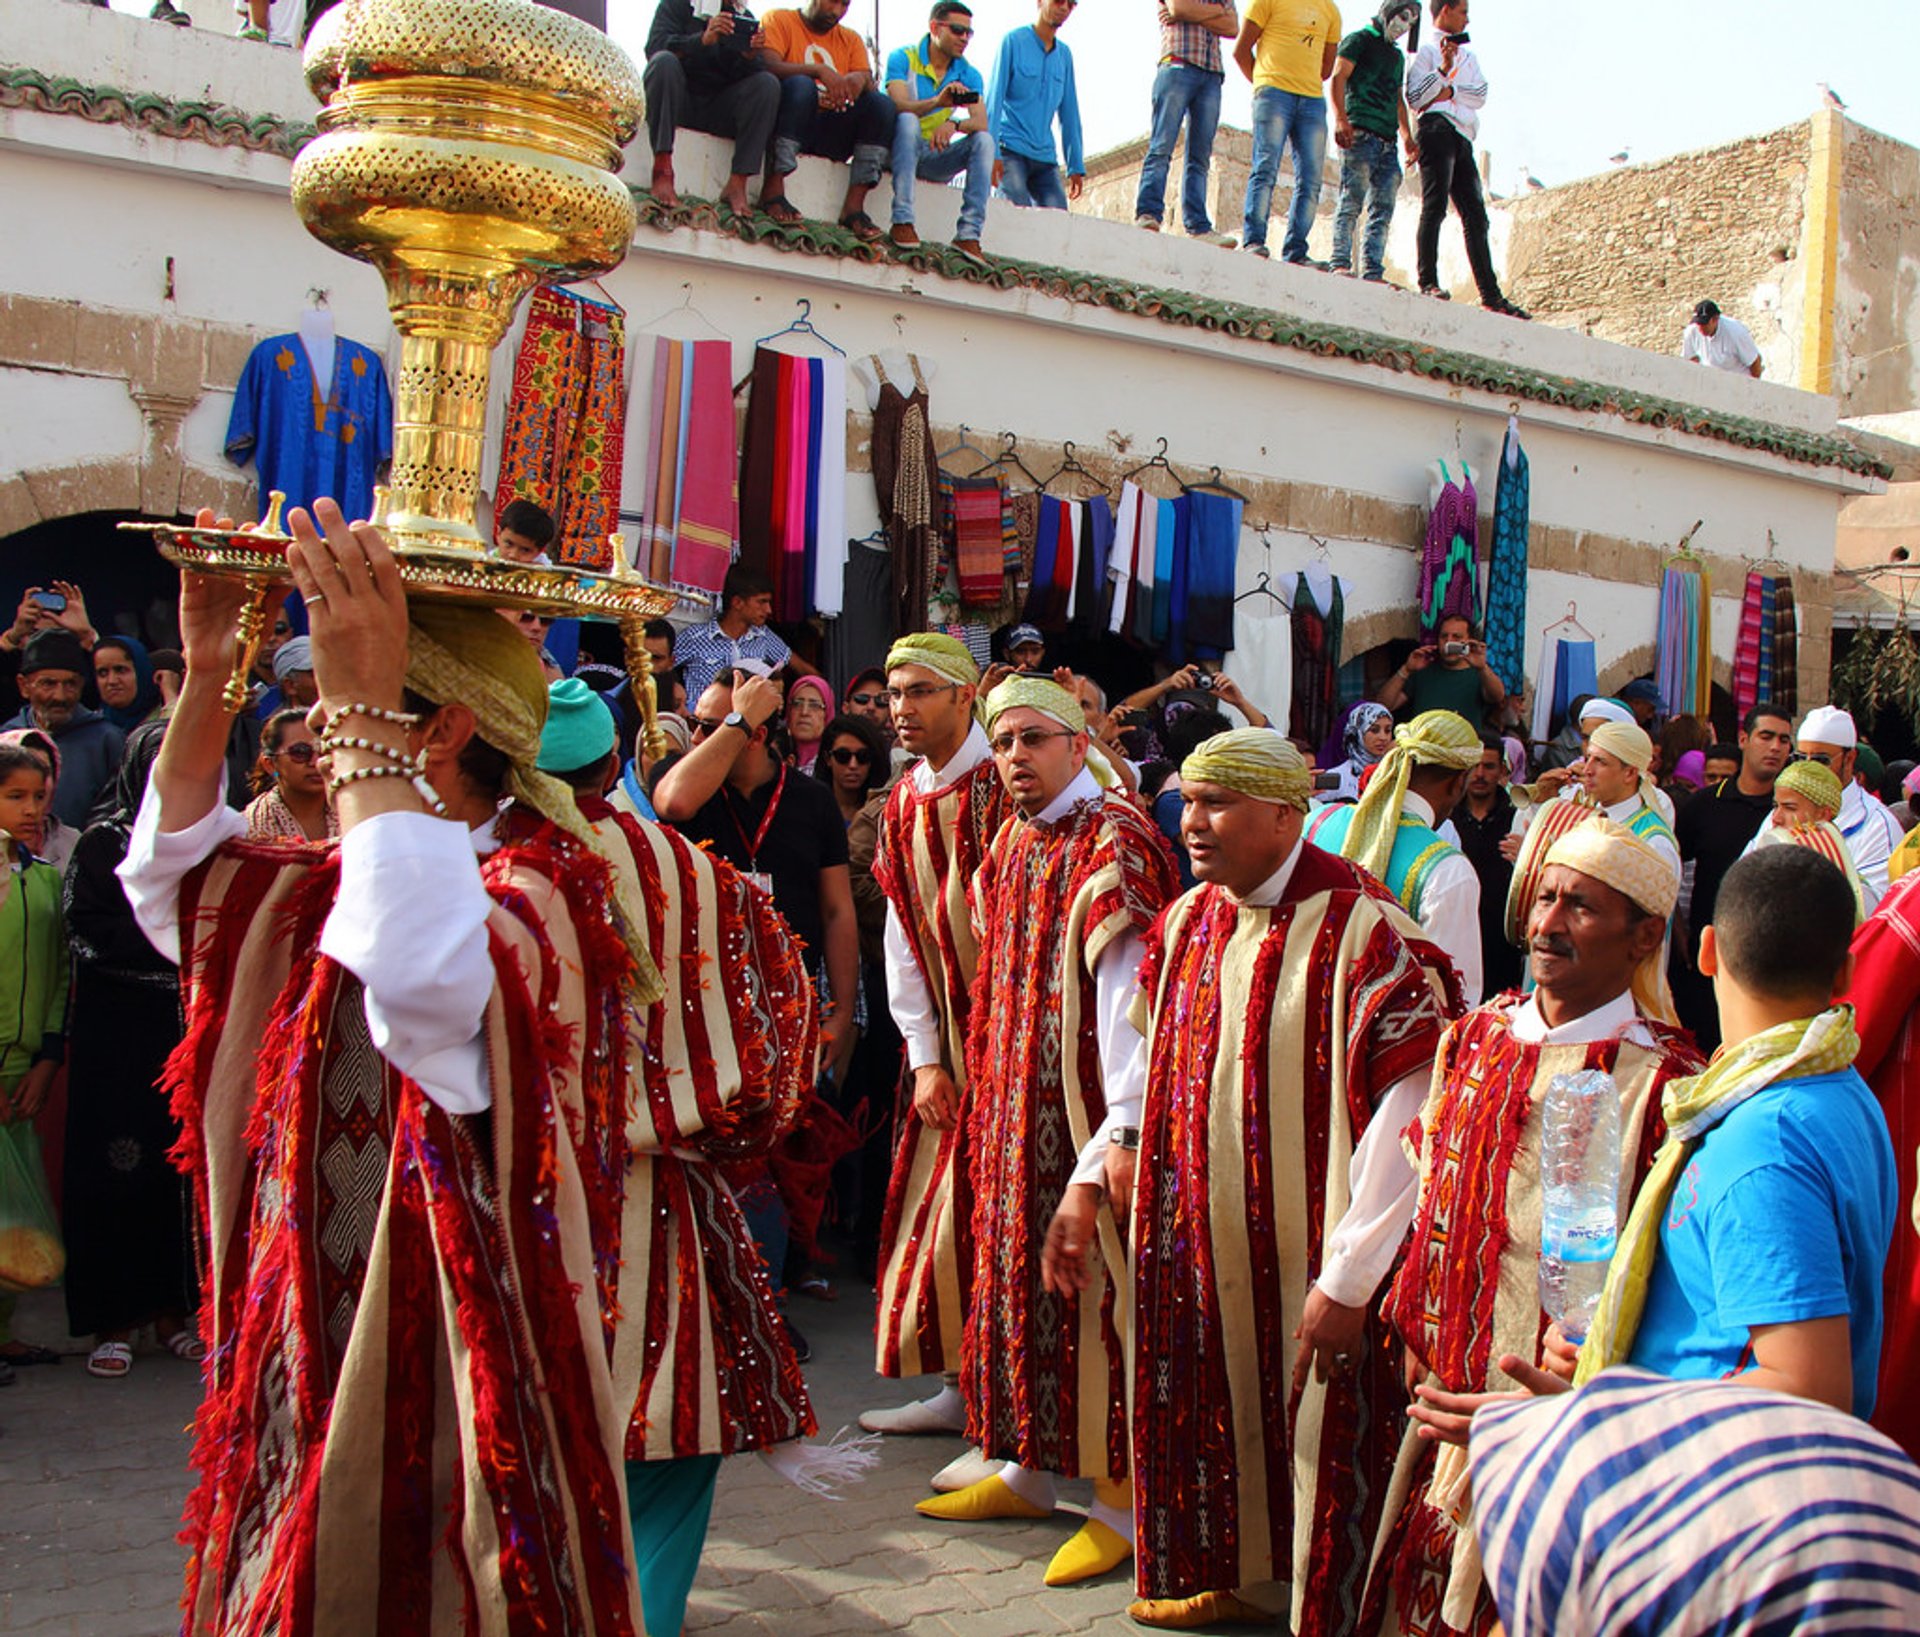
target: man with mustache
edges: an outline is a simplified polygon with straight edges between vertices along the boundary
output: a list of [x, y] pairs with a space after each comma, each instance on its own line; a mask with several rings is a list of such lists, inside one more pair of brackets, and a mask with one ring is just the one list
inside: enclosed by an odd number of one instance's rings
[[[1429, 1098], [1407, 1137], [1421, 1164], [1411, 1241], [1385, 1310], [1407, 1346], [1409, 1375], [1444, 1391], [1480, 1392], [1513, 1385], [1492, 1363], [1508, 1353], [1538, 1362], [1545, 1323], [1536, 1286], [1540, 1250], [1542, 1103], [1555, 1076], [1596, 1069], [1611, 1076], [1620, 1096], [1623, 1201], [1637, 1188], [1660, 1138], [1659, 1099], [1668, 1080], [1698, 1072], [1702, 1062], [1686, 1032], [1656, 1020], [1663, 942], [1678, 888], [1669, 860], [1628, 829], [1599, 813], [1561, 836], [1549, 853], [1527, 921], [1527, 946], [1535, 990], [1524, 999], [1508, 994], [1452, 1024], [1436, 1056]], [[1448, 1637], [1489, 1628], [1491, 1608], [1463, 1504], [1465, 1450], [1435, 1448], [1415, 1410], [1389, 1488], [1360, 1630], [1401, 1630], [1411, 1637]]]

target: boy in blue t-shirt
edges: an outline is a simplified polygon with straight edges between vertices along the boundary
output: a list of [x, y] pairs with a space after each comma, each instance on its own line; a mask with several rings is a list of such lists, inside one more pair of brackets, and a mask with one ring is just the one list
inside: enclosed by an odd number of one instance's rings
[[[1874, 1408], [1882, 1325], [1882, 1276], [1898, 1213], [1895, 1160], [1883, 1111], [1851, 1063], [1858, 1045], [1849, 1009], [1834, 1006], [1850, 975], [1854, 901], [1842, 872], [1807, 848], [1774, 848], [1744, 857], [1726, 876], [1699, 954], [1699, 971], [1713, 980], [1725, 1044], [1703, 1081], [1718, 1076], [1729, 1085], [1709, 1114], [1718, 1116], [1692, 1148], [1666, 1207], [1644, 1309], [1627, 1361], [1675, 1378], [1732, 1378], [1830, 1403], [1865, 1418]], [[1760, 1059], [1741, 1073], [1741, 1054]], [[1790, 1054], [1780, 1048], [1804, 1030]]]

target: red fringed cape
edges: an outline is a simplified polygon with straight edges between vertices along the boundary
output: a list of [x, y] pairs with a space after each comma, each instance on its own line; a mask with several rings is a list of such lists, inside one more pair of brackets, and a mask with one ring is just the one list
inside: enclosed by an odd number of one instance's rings
[[1161, 833], [1127, 797], [1113, 794], [1077, 805], [1055, 825], [1017, 819], [1002, 826], [970, 892], [980, 953], [970, 1018], [967, 1128], [973, 1198], [974, 1282], [962, 1353], [961, 1389], [967, 1408], [967, 1437], [989, 1456], [1069, 1477], [1124, 1478], [1128, 1469], [1123, 1249], [1110, 1212], [1102, 1209], [1089, 1289], [1067, 1298], [1044, 1289], [1040, 1250], [1082, 1150], [1107, 1115], [1097, 1029], [1097, 963], [1115, 941], [1145, 933], [1179, 888], [1172, 853]]
[[[1409, 1247], [1387, 1297], [1387, 1317], [1414, 1356], [1447, 1391], [1478, 1392], [1513, 1387], [1493, 1362], [1508, 1351], [1538, 1361], [1547, 1320], [1539, 1305], [1541, 1101], [1555, 1075], [1593, 1069], [1613, 1075], [1620, 1095], [1624, 1190], [1632, 1197], [1665, 1133], [1659, 1105], [1668, 1080], [1697, 1073], [1703, 1064], [1687, 1032], [1643, 1018], [1651, 1047], [1637, 1037], [1554, 1046], [1518, 1041], [1510, 1021], [1522, 998], [1510, 994], [1453, 1024], [1441, 1045], [1427, 1102], [1404, 1138], [1423, 1176]], [[1379, 1630], [1391, 1590], [1407, 1637], [1461, 1637], [1443, 1615], [1454, 1570], [1457, 1529], [1427, 1498], [1435, 1448], [1409, 1432], [1402, 1443], [1366, 1604], [1366, 1629]], [[1483, 1637], [1498, 1617], [1483, 1586], [1469, 1629]], [[1457, 1614], [1475, 1588], [1464, 1580], [1454, 1600]]]
[[616, 1400], [626, 1421], [625, 1456], [639, 1461], [731, 1454], [809, 1435], [816, 1427], [802, 1376], [773, 1303], [766, 1272], [720, 1166], [764, 1155], [792, 1128], [812, 1094], [817, 1022], [801, 946], [767, 897], [733, 868], [668, 831], [583, 797], [580, 807], [646, 906], [648, 945], [667, 987], [663, 998], [640, 1014], [627, 1042], [634, 1095], [620, 1139], [625, 1195], [619, 1219], [617, 1288], [608, 1309]]
[[1378, 884], [1350, 863], [1305, 844], [1277, 906], [1245, 907], [1210, 885], [1183, 895], [1155, 926], [1142, 976], [1150, 1055], [1134, 1211], [1134, 1467], [1138, 1585], [1142, 1597], [1183, 1597], [1273, 1580], [1292, 1584], [1292, 1630], [1313, 1637], [1353, 1630], [1370, 1543], [1404, 1418], [1396, 1355], [1376, 1312], [1353, 1374], [1291, 1394], [1301, 1308], [1322, 1260], [1326, 1231], [1346, 1211], [1352, 1154], [1386, 1091], [1428, 1064], [1460, 996], [1450, 963]]
[[977, 949], [966, 900], [967, 888], [1012, 805], [990, 760], [943, 787], [923, 794], [914, 788], [910, 772], [897, 782], [882, 812], [872, 873], [907, 933], [920, 971], [939, 1007], [943, 1033], [942, 1061], [961, 1095], [962, 1116], [949, 1131], [925, 1127], [904, 1095], [880, 1241], [875, 1370], [890, 1377], [958, 1371], [974, 1263], [966, 1136], [966, 1038]]
[[187, 1030], [167, 1077], [210, 1250], [204, 1325], [211, 1346], [193, 1459], [201, 1477], [187, 1511], [186, 1633], [635, 1633], [639, 1623], [615, 1409], [600, 1302], [614, 1269], [618, 1115], [627, 1102], [621, 1004], [630, 958], [606, 917], [609, 875], [603, 862], [550, 825], [508, 814], [506, 844], [483, 863], [496, 982], [483, 1022], [494, 1104], [483, 1116], [452, 1117], [373, 1053], [356, 980], [317, 949], [337, 888], [338, 852], [326, 847], [227, 845], [189, 877], [180, 900]]

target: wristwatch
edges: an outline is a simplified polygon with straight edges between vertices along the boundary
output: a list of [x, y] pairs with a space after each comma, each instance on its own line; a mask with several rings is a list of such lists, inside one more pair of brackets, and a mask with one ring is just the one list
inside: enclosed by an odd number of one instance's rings
[[728, 713], [722, 720], [721, 724], [723, 728], [732, 727], [751, 737], [754, 730], [741, 712], [735, 710]]
[[1137, 1150], [1140, 1146], [1140, 1128], [1136, 1126], [1120, 1126], [1112, 1129], [1109, 1135], [1109, 1146], [1129, 1150]]

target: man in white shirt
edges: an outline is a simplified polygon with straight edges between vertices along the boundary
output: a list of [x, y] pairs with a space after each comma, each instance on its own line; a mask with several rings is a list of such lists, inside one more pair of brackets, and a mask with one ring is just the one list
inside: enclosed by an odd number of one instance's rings
[[1725, 371], [1743, 373], [1758, 379], [1762, 374], [1762, 358], [1750, 329], [1740, 321], [1724, 316], [1713, 300], [1702, 300], [1696, 306], [1683, 336], [1682, 357], [1690, 362]]
[[1851, 713], [1833, 706], [1821, 706], [1807, 713], [1796, 734], [1796, 751], [1801, 758], [1822, 762], [1841, 781], [1843, 802], [1833, 822], [1848, 845], [1857, 870], [1876, 904], [1889, 890], [1889, 860], [1904, 834], [1888, 808], [1855, 780], [1859, 739]]

